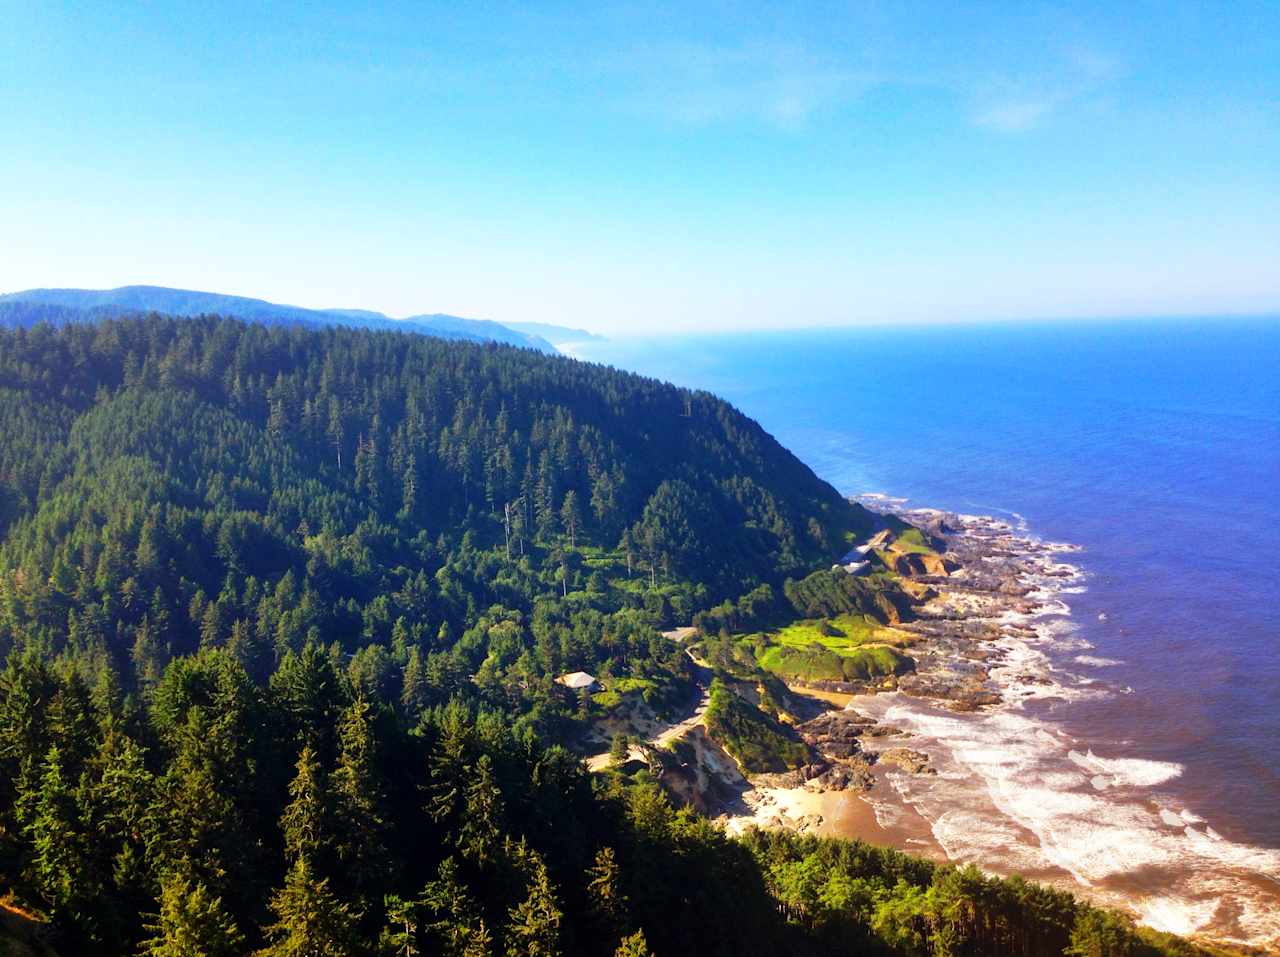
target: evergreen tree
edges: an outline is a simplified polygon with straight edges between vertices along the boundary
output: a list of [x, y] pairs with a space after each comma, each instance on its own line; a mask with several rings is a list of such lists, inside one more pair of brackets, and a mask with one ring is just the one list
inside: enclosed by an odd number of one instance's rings
[[615, 733], [612, 739], [609, 754], [610, 761], [611, 765], [617, 767], [626, 763], [629, 755], [629, 742], [627, 736], [622, 733]]
[[630, 528], [624, 528], [618, 547], [623, 553], [625, 558], [628, 578], [630, 578], [633, 572], [633, 564], [635, 549], [634, 537]]
[[587, 872], [587, 893], [590, 916], [600, 936], [612, 940], [617, 939], [625, 926], [629, 905], [621, 884], [621, 873], [613, 848], [603, 847], [597, 851], [592, 865]]
[[653, 953], [649, 948], [643, 931], [638, 931], [622, 940], [615, 952], [615, 957], [653, 957]]
[[270, 908], [276, 919], [263, 930], [268, 945], [258, 952], [259, 957], [350, 957], [359, 951], [357, 928], [358, 919], [349, 906], [338, 899], [330, 889], [328, 880], [317, 880], [308, 857], [304, 854], [298, 857], [288, 871], [284, 885], [272, 898]]
[[380, 895], [379, 887], [388, 876], [390, 855], [385, 844], [387, 825], [384, 807], [385, 797], [370, 703], [362, 696], [357, 698], [342, 716], [339, 726], [339, 754], [337, 766], [331, 777], [333, 812], [337, 830], [336, 855], [343, 874], [358, 893], [367, 900]]
[[406, 900], [397, 895], [387, 895], [384, 899], [385, 923], [379, 939], [379, 952], [386, 957], [421, 957], [423, 952], [419, 938], [421, 931], [420, 902], [415, 900]]
[[435, 878], [427, 883], [423, 891], [421, 904], [432, 917], [424, 928], [445, 957], [479, 957], [490, 954], [492, 949], [492, 938], [481, 917], [479, 904], [461, 878], [455, 860], [451, 856], [441, 862]]
[[1070, 957], [1134, 957], [1142, 952], [1141, 942], [1134, 931], [1131, 923], [1118, 914], [1086, 907], [1078, 916], [1070, 936], [1070, 946], [1063, 952]]
[[50, 748], [43, 762], [34, 803], [34, 814], [25, 829], [32, 849], [31, 869], [34, 885], [43, 900], [58, 914], [70, 911], [79, 899], [93, 897], [98, 889], [91, 885], [85, 868], [86, 850], [84, 838], [78, 827], [78, 812], [72, 791], [64, 775], [61, 753], [56, 745]]
[[465, 858], [481, 868], [492, 864], [500, 848], [503, 811], [501, 793], [497, 785], [490, 757], [484, 753], [472, 767], [465, 789], [465, 807], [457, 839], [457, 846]]
[[576, 491], [571, 489], [565, 493], [560, 512], [561, 523], [565, 533], [569, 540], [570, 547], [576, 548], [578, 531], [581, 523], [581, 512]]
[[147, 936], [140, 944], [139, 953], [144, 957], [237, 957], [245, 953], [245, 942], [233, 919], [226, 911], [220, 899], [212, 895], [206, 887], [176, 873], [170, 873], [162, 880], [157, 912], [146, 925]]
[[314, 863], [318, 856], [327, 852], [330, 845], [327, 836], [330, 813], [324, 775], [313, 749], [309, 745], [303, 747], [296, 764], [296, 773], [289, 787], [290, 803], [285, 809], [280, 821], [283, 834], [286, 859], [292, 863], [304, 858]]
[[541, 856], [521, 841], [511, 847], [510, 856], [517, 861], [526, 878], [526, 897], [509, 910], [504, 933], [507, 954], [511, 957], [558, 957], [560, 950], [560, 930], [563, 917], [554, 887]]
[[404, 666], [402, 688], [400, 697], [401, 711], [410, 723], [416, 722], [428, 704], [430, 692], [419, 648], [415, 645], [409, 649], [407, 662]]
[[446, 706], [439, 722], [438, 738], [431, 762], [426, 808], [430, 817], [438, 823], [447, 822], [457, 810], [465, 790], [474, 737], [470, 714], [464, 704], [455, 699]]

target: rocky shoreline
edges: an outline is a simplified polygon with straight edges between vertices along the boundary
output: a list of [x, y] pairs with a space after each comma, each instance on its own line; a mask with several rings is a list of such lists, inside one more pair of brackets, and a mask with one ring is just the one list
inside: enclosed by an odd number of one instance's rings
[[[793, 683], [791, 691], [802, 694], [865, 696], [894, 691], [960, 714], [990, 709], [1009, 703], [1011, 697], [1052, 696], [1055, 686], [1040, 675], [1023, 668], [1005, 639], [1035, 638], [1030, 620], [1056, 599], [1055, 587], [1070, 584], [1080, 573], [1060, 558], [1074, 547], [1036, 541], [1005, 520], [987, 516], [946, 513], [930, 509], [892, 510], [879, 508], [925, 531], [938, 554], [892, 554], [887, 557], [917, 601], [911, 618], [893, 625], [917, 638], [910, 647], [916, 670], [881, 685], [837, 682]], [[875, 768], [913, 775], [937, 774], [928, 754], [910, 747], [910, 733], [861, 711], [855, 705], [821, 713], [795, 726], [815, 755], [815, 761], [789, 772], [745, 777], [721, 811], [721, 819], [735, 831], [752, 824], [815, 831], [825, 822], [819, 813], [787, 814], [785, 808], [796, 803], [795, 790], [818, 796], [833, 792], [867, 793], [879, 786]]]

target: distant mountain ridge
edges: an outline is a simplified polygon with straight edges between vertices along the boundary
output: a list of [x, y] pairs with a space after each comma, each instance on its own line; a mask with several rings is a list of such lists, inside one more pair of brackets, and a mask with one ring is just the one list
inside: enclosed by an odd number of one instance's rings
[[312, 326], [339, 326], [413, 332], [448, 339], [472, 341], [492, 341], [549, 353], [558, 351], [548, 340], [531, 331], [522, 330], [490, 320], [469, 319], [445, 314], [421, 314], [398, 320], [376, 311], [353, 309], [311, 309], [246, 297], [157, 286], [135, 285], [106, 290], [38, 288], [0, 295], [0, 327], [28, 326], [43, 321], [57, 325], [92, 320], [108, 314], [144, 314], [152, 312], [175, 316], [220, 315], [268, 325], [297, 324]]
[[605, 341], [605, 337], [582, 329], [537, 322], [512, 322], [505, 324], [510, 328], [523, 333], [540, 337], [558, 347], [563, 344], [593, 341]]

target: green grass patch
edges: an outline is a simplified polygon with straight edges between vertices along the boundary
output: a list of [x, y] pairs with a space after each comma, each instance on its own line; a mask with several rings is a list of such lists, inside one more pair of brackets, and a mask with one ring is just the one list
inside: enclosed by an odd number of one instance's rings
[[613, 689], [607, 689], [605, 690], [591, 694], [591, 701], [606, 711], [611, 711], [622, 704], [623, 698], [619, 692]]
[[642, 693], [647, 690], [652, 691], [658, 690], [659, 686], [657, 682], [651, 679], [634, 677], [625, 677], [613, 681], [610, 689], [620, 694], [637, 693]]
[[[840, 655], [846, 655], [866, 645], [881, 644], [904, 648], [915, 639], [911, 634], [887, 627], [868, 615], [845, 614], [826, 619], [801, 619], [763, 636], [768, 643], [797, 648], [806, 648], [816, 643]], [[747, 640], [754, 640], [756, 636], [747, 636]]]
[[892, 548], [898, 552], [907, 553], [936, 554], [935, 550], [928, 545], [921, 531], [915, 528], [909, 528], [896, 537], [892, 544]]
[[782, 677], [812, 681], [821, 680], [842, 681], [873, 680], [906, 673], [915, 669], [913, 659], [892, 648], [877, 646], [858, 648], [842, 654], [816, 643], [804, 647], [773, 645], [768, 647], [757, 661], [765, 670]]

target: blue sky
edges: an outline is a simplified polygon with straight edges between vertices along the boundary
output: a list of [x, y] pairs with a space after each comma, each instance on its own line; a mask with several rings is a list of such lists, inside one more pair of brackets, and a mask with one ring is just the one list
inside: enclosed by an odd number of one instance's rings
[[611, 333], [1041, 317], [1280, 312], [1280, 3], [934, 4], [460, 4], [64, 3], [0, 1], [0, 291], [50, 285], [100, 288], [138, 282], [207, 289], [300, 304], [561, 322]]

